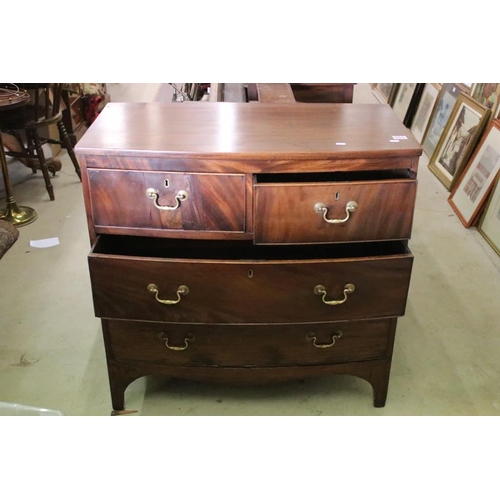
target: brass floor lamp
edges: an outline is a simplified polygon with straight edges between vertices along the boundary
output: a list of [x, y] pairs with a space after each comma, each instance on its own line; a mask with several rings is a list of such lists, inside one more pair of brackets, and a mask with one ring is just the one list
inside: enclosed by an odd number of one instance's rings
[[[18, 206], [15, 200], [12, 189], [3, 142], [0, 132], [0, 162], [3, 176], [7, 199], [7, 206], [0, 214], [0, 220], [4, 220], [16, 226], [23, 226], [32, 223], [37, 219], [37, 212], [32, 208], [24, 206]], [[11, 86], [15, 88], [0, 88], [0, 111], [10, 109], [27, 104], [30, 99], [29, 94], [25, 91], [13, 85]]]

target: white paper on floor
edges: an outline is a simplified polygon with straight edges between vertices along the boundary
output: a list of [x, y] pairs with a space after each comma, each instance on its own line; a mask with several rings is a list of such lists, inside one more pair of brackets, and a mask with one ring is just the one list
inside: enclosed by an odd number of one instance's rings
[[52, 238], [43, 239], [37, 240], [30, 240], [30, 246], [36, 248], [47, 248], [59, 245], [60, 243], [59, 239], [58, 237], [54, 237]]

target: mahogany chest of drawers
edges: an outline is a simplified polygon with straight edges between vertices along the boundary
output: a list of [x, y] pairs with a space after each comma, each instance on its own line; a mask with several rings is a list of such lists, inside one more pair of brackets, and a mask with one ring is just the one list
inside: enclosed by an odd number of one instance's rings
[[76, 147], [82, 170], [84, 194], [92, 249], [88, 258], [95, 312], [102, 321], [113, 409], [123, 410], [125, 388], [135, 379], [152, 373], [195, 380], [261, 383], [329, 374], [353, 374], [372, 384], [375, 406], [385, 406], [397, 319], [405, 312], [413, 258], [407, 244], [411, 234], [417, 182], [416, 173], [421, 149], [387, 104], [251, 104], [195, 102], [191, 103], [109, 103]]

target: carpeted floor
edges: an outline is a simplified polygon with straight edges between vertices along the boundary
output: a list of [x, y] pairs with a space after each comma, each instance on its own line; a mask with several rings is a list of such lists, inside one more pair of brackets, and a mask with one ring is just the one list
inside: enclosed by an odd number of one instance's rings
[[19, 231], [13, 225], [6, 221], [0, 220], [0, 259], [15, 242], [19, 236]]

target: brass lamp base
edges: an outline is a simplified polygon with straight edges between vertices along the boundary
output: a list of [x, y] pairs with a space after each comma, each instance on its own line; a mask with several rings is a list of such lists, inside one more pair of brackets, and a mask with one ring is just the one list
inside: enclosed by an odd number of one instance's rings
[[27, 225], [35, 221], [38, 216], [36, 212], [33, 208], [22, 206], [19, 207], [12, 196], [7, 201], [7, 206], [5, 210], [0, 214], [0, 220], [4, 220], [10, 223], [15, 226], [19, 227]]

